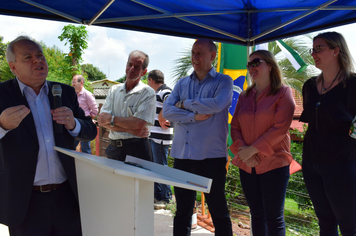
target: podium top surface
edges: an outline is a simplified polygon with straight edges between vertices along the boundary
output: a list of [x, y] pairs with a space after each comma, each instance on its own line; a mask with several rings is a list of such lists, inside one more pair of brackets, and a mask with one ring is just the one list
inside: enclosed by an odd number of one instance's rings
[[[133, 163], [133, 165], [123, 163], [125, 162], [110, 159], [101, 156], [97, 156], [59, 147], [54, 147], [55, 150], [65, 154], [71, 156], [77, 160], [83, 161], [105, 170], [111, 173], [154, 182], [171, 185], [191, 190], [209, 193], [211, 188], [212, 180], [204, 177], [168, 167], [158, 164], [137, 158], [131, 156], [127, 156], [126, 161], [127, 162]], [[135, 165], [141, 166], [140, 167], [134, 166]]]

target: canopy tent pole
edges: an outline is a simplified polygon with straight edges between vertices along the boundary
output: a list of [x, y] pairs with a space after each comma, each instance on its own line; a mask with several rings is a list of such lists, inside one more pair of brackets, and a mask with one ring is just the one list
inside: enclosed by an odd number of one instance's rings
[[50, 12], [54, 14], [62, 17], [75, 22], [79, 24], [83, 24], [83, 21], [79, 18], [69, 15], [63, 12], [61, 12], [52, 8], [50, 8], [44, 5], [34, 2], [30, 0], [20, 0], [20, 1], [28, 4], [46, 11]]
[[284, 23], [271, 29], [266, 31], [251, 38], [252, 41], [256, 41], [255, 40], [264, 36], [281, 28], [292, 23], [301, 19], [321, 9], [322, 9], [335, 2], [339, 0], [331, 0], [327, 2], [315, 8], [314, 8], [307, 12]]
[[172, 18], [176, 18], [187, 17], [198, 16], [196, 17], [203, 16], [214, 16], [218, 15], [235, 14], [239, 14], [244, 13], [247, 11], [245, 10], [239, 10], [235, 11], [224, 11], [204, 12], [192, 12], [186, 13], [188, 12], [178, 13], [166, 13], [160, 14], [144, 15], [128, 17], [122, 17], [112, 18], [100, 19], [95, 22], [96, 23], [102, 23], [121, 22], [129, 21], [144, 20], [151, 19]]
[[[247, 40], [246, 54], [247, 54], [246, 56], [247, 60], [247, 62], [250, 54], [251, 49], [250, 51], [251, 44], [250, 46], [251, 42], [250, 38], [251, 36], [251, 26], [250, 28], [251, 22], [251, 14], [249, 11], [247, 14], [248, 25], [247, 29], [247, 33], [249, 40]], [[253, 83], [252, 82], [249, 74], [249, 72], [247, 68], [246, 78], [248, 87], [249, 86]]]
[[97, 13], [93, 16], [91, 20], [87, 22], [85, 20], [84, 23], [86, 23], [90, 26], [91, 25], [96, 21], [99, 16], [100, 18], [100, 14], [101, 16], [106, 10], [115, 0], [109, 0]]
[[[193, 20], [188, 19], [184, 17], [178, 17], [177, 19], [193, 24], [202, 28], [209, 29], [207, 30], [213, 31], [218, 33], [241, 41], [246, 42], [246, 39], [243, 38], [233, 34], [226, 32], [222, 30], [217, 29], [213, 27], [200, 23]], [[171, 12], [169, 12], [160, 8], [154, 6], [138, 0], [131, 0], [134, 2], [142, 5], [147, 7], [158, 11], [162, 13], [166, 13], [171, 14]]]

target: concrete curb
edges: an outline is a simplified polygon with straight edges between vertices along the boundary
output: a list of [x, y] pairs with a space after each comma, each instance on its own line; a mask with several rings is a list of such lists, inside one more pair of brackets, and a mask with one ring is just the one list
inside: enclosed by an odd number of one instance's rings
[[[160, 210], [155, 210], [154, 213], [154, 236], [168, 236], [173, 235], [173, 219], [171, 211], [162, 209]], [[214, 235], [214, 234], [205, 229], [198, 226], [196, 229], [192, 230], [191, 235], [198, 236], [210, 236]], [[9, 236], [8, 230], [7, 226], [0, 224], [0, 236]]]

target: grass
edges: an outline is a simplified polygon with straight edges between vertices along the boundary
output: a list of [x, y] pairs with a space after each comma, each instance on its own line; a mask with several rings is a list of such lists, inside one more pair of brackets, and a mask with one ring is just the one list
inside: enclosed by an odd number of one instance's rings
[[284, 211], [286, 227], [287, 227], [287, 231], [286, 235], [288, 236], [301, 235], [318, 235], [318, 229], [319, 229], [317, 221], [315, 214], [313, 210], [300, 211], [298, 208], [298, 204], [292, 199], [287, 198], [285, 202], [285, 211]]

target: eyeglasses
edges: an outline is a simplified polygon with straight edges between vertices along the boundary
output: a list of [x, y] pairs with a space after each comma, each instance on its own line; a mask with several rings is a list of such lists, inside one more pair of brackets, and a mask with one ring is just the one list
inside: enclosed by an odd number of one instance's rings
[[309, 48], [309, 52], [312, 56], [313, 53], [317, 53], [321, 52], [323, 47], [327, 47], [329, 46], [322, 45], [318, 45], [314, 47], [310, 49]]
[[257, 58], [253, 60], [252, 61], [247, 63], [246, 67], [248, 70], [252, 67], [254, 68], [259, 66], [261, 63], [261, 62], [265, 62], [264, 60]]

